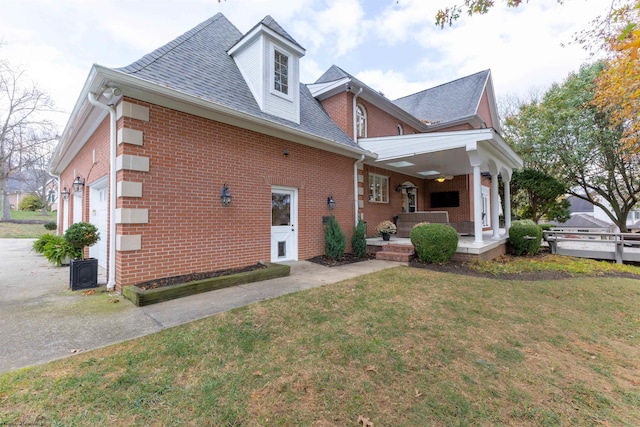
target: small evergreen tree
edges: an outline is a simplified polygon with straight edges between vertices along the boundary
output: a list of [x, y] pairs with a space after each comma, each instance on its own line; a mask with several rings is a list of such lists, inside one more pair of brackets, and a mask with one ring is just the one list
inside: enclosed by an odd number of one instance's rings
[[357, 224], [354, 228], [353, 234], [351, 240], [352, 255], [355, 257], [363, 258], [366, 257], [366, 222], [361, 219], [359, 219]]
[[331, 214], [325, 227], [325, 256], [332, 260], [337, 260], [343, 257], [346, 246], [346, 235], [341, 229], [337, 221], [333, 215]]

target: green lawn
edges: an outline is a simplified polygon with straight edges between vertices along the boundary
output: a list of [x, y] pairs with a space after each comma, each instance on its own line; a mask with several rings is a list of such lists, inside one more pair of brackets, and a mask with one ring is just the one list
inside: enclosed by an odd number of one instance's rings
[[[0, 222], [0, 238], [36, 238], [45, 233], [52, 233], [44, 228], [43, 224], [28, 224], [4, 222]], [[57, 222], [57, 212], [49, 212], [48, 215], [44, 215], [39, 211], [35, 212], [25, 211], [17, 211], [11, 210], [11, 218], [14, 220], [32, 220], [52, 222]]]
[[399, 267], [344, 282], [273, 299], [134, 340], [37, 367], [0, 375], [0, 425], [38, 423], [43, 425], [330, 426], [356, 425], [360, 416], [377, 426], [526, 425], [536, 426], [583, 425], [640, 426], [640, 281], [608, 275], [553, 281], [506, 281]]

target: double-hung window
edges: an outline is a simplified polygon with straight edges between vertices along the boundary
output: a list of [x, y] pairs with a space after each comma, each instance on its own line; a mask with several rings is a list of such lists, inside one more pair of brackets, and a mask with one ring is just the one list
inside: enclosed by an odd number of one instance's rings
[[289, 83], [289, 71], [288, 56], [284, 54], [277, 50], [274, 50], [274, 90], [278, 91], [285, 95], [288, 95]]
[[375, 174], [369, 174], [369, 201], [379, 203], [389, 203], [389, 177]]

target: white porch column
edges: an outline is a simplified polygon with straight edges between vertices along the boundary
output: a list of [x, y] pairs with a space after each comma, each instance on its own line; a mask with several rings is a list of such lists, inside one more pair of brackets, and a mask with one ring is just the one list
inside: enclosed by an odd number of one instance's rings
[[473, 165], [473, 176], [474, 180], [473, 184], [474, 202], [474, 232], [475, 236], [474, 243], [483, 243], [482, 228], [482, 200], [481, 177], [480, 164], [476, 165]]
[[500, 234], [499, 213], [500, 204], [498, 191], [498, 173], [491, 173], [491, 219], [493, 231], [492, 238], [495, 239], [499, 239]]
[[505, 227], [507, 235], [510, 227], [511, 227], [511, 203], [510, 196], [510, 179], [505, 179], [509, 177], [504, 176], [507, 174], [503, 174], [504, 190], [504, 209]]

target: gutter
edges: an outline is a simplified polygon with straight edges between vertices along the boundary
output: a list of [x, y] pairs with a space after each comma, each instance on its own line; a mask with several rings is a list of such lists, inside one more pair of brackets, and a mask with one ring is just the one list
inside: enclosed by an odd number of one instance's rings
[[110, 116], [110, 135], [109, 190], [109, 229], [108, 244], [109, 248], [108, 259], [108, 272], [107, 291], [111, 292], [115, 290], [115, 278], [116, 267], [115, 269], [116, 249], [115, 245], [116, 239], [116, 226], [115, 222], [116, 200], [116, 157], [117, 135], [117, 118], [115, 109], [110, 105], [105, 104], [98, 101], [93, 93], [89, 91], [88, 96], [88, 101], [93, 105], [109, 112]]

